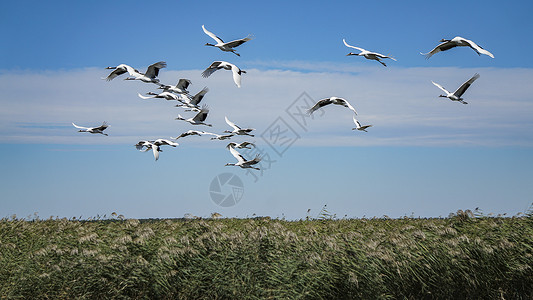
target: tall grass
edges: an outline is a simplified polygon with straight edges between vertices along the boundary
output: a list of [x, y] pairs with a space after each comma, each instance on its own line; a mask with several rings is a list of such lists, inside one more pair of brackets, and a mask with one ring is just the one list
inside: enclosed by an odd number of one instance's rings
[[505, 218], [476, 217], [460, 213], [452, 217], [441, 219], [389, 218], [357, 219], [318, 219], [295, 221], [273, 220], [267, 218], [249, 219], [144, 220], [126, 219], [86, 221], [62, 219], [28, 220], [13, 218], [0, 220], [0, 298], [36, 299], [41, 298], [112, 299], [376, 299], [533, 299], [533, 215]]

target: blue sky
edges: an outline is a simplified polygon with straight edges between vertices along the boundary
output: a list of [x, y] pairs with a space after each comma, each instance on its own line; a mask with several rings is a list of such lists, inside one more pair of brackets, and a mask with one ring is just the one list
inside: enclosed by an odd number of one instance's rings
[[[242, 1], [193, 3], [172, 1], [149, 3], [129, 1], [71, 2], [12, 1], [4, 4], [0, 14], [1, 34], [6, 42], [0, 48], [0, 154], [3, 170], [0, 176], [0, 215], [81, 216], [88, 217], [116, 212], [134, 218], [179, 217], [189, 214], [206, 217], [216, 211], [227, 217], [261, 215], [297, 219], [317, 215], [324, 205], [338, 216], [444, 216], [459, 209], [479, 208], [486, 212], [515, 214], [524, 211], [533, 201], [533, 101], [530, 90], [533, 77], [532, 41], [526, 37], [533, 29], [531, 1], [467, 3], [452, 0], [445, 4], [417, 1], [379, 5], [351, 1], [294, 3], [278, 1], [258, 3]], [[159, 161], [155, 162], [151, 153], [140, 153], [132, 146], [142, 139], [167, 138], [196, 127], [174, 120], [178, 113], [190, 116], [166, 100], [141, 100], [137, 94], [156, 90], [154, 85], [117, 79], [109, 82], [100, 79], [110, 73], [105, 67], [126, 63], [142, 71], [150, 64], [163, 59], [169, 66], [160, 73], [161, 82], [175, 84], [179, 78], [190, 78], [192, 94], [207, 86], [211, 89], [204, 100], [211, 108], [208, 120], [214, 128], [201, 128], [220, 133], [228, 128], [224, 115], [239, 125], [256, 128], [256, 152], [265, 156], [261, 172], [223, 166], [234, 160], [222, 141], [212, 141], [207, 137], [189, 137], [179, 140], [180, 146], [163, 148]], [[244, 181], [244, 197], [233, 207], [220, 207], [210, 199], [209, 186], [214, 177], [228, 171]], [[339, 107], [327, 107], [312, 118], [303, 118], [295, 113], [313, 101], [332, 96], [346, 97], [357, 109], [361, 123], [375, 125], [366, 133], [352, 131], [351, 111]], [[494, 59], [463, 47], [439, 53], [427, 60], [418, 53], [430, 51], [442, 39], [456, 36], [470, 38], [494, 54]], [[253, 34], [254, 39], [238, 48], [240, 57], [203, 45], [212, 41], [201, 29], [202, 24], [226, 41]], [[215, 60], [227, 60], [247, 71], [238, 90], [227, 71], [219, 71], [206, 79], [199, 74]], [[476, 72], [482, 75], [465, 94], [467, 106], [438, 97], [441, 91], [431, 84], [432, 80], [453, 91]], [[396, 57], [386, 67], [361, 57], [345, 56], [350, 50], [342, 44], [343, 37], [349, 44]], [[71, 123], [95, 127], [105, 120], [111, 125], [108, 137], [77, 132]], [[285, 134], [273, 137], [276, 128]]]

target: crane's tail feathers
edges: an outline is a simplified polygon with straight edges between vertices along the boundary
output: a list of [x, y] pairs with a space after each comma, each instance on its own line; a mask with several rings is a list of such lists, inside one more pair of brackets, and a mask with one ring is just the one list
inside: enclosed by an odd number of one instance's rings
[[148, 97], [144, 96], [139, 93], [138, 92], [138, 96], [143, 99], [150, 99], [154, 97]]
[[421, 55], [425, 56], [425, 59], [429, 59], [433, 54], [431, 52], [425, 53], [420, 52]]

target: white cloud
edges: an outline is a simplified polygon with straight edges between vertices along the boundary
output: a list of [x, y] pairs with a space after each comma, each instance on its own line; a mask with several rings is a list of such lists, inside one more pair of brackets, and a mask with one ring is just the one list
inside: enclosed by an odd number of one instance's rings
[[[293, 62], [247, 62], [242, 67], [249, 73], [243, 74], [242, 88], [236, 88], [229, 71], [217, 71], [208, 79], [200, 77], [201, 70], [161, 70], [161, 82], [175, 84], [179, 78], [190, 78], [194, 84], [188, 89], [194, 93], [207, 86], [211, 89], [203, 100], [212, 110], [207, 120], [216, 127], [202, 129], [219, 133], [229, 128], [224, 121], [225, 114], [237, 124], [257, 128], [257, 136], [280, 116], [301, 136], [296, 145], [303, 146], [329, 145], [340, 146], [394, 145], [441, 146], [470, 145], [493, 146], [510, 145], [533, 146], [533, 103], [530, 96], [529, 86], [533, 79], [533, 69], [478, 68], [474, 69], [452, 68], [399, 68], [357, 63], [344, 64]], [[133, 144], [139, 139], [175, 136], [182, 132], [196, 127], [173, 119], [179, 114], [192, 115], [174, 106], [175, 102], [157, 99], [141, 100], [136, 94], [156, 90], [155, 85], [138, 82], [125, 81], [120, 77], [110, 82], [100, 79], [107, 75], [108, 70], [88, 68], [68, 71], [24, 72], [0, 72], [0, 88], [2, 92], [0, 118], [0, 133], [3, 143]], [[341, 107], [326, 107], [322, 117], [320, 113], [302, 129], [285, 111], [304, 91], [315, 100], [331, 96], [343, 97], [349, 100], [359, 112], [358, 118], [362, 123], [375, 125], [367, 133], [352, 131], [353, 124], [351, 112]], [[441, 92], [431, 84], [431, 79], [452, 90], [456, 88], [477, 71], [481, 76], [464, 95], [468, 106], [437, 97]], [[71, 122], [85, 126], [98, 125], [105, 120], [111, 125], [108, 137], [77, 133]], [[181, 141], [204, 147], [213, 145], [207, 138], [195, 137]], [[250, 65], [257, 68], [246, 69]]]

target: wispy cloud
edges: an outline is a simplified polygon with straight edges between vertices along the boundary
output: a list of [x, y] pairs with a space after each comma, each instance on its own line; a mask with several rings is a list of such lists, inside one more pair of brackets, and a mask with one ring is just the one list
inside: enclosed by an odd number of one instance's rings
[[[369, 61], [345, 64], [293, 62], [272, 62], [250, 61], [242, 64], [243, 69], [251, 66], [243, 76], [241, 89], [236, 87], [229, 71], [218, 71], [207, 79], [200, 76], [201, 70], [177, 70], [165, 69], [161, 71], [161, 82], [175, 84], [179, 78], [190, 78], [194, 84], [189, 88], [193, 94], [208, 85], [210, 91], [203, 100], [212, 109], [207, 121], [214, 124], [214, 128], [201, 128], [219, 133], [229, 128], [224, 121], [225, 115], [237, 124], [257, 128], [258, 135], [280, 116], [300, 134], [299, 146], [327, 146], [415, 145], [434, 146], [471, 145], [488, 146], [515, 145], [533, 147], [533, 103], [530, 96], [529, 84], [533, 79], [533, 69], [474, 68], [405, 68], [370, 66]], [[100, 79], [107, 75], [107, 70], [89, 68], [71, 71], [41, 72], [21, 71], [16, 73], [0, 72], [0, 88], [2, 92], [0, 118], [0, 133], [3, 143], [132, 144], [139, 139], [175, 136], [189, 129], [200, 128], [173, 119], [179, 114], [193, 115], [173, 106], [177, 102], [157, 99], [143, 100], [136, 95], [157, 90], [155, 85], [138, 82], [123, 81], [120, 77], [110, 82]], [[348, 99], [359, 112], [358, 118], [362, 123], [374, 125], [368, 133], [353, 131], [352, 113], [340, 106], [326, 107], [322, 116], [309, 121], [305, 128], [298, 125], [285, 111], [304, 91], [316, 101], [324, 97], [337, 96]], [[456, 88], [477, 71], [482, 77], [464, 94], [468, 106], [437, 97], [441, 92], [431, 84], [431, 79], [452, 90]], [[91, 135], [77, 132], [70, 122], [85, 126], [96, 126], [105, 120], [112, 126], [108, 129], [109, 137]], [[211, 143], [206, 138], [191, 138], [186, 141], [199, 147], [209, 147]]]

